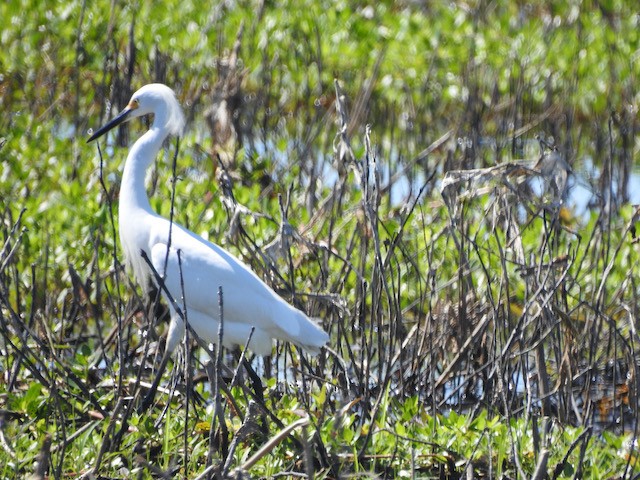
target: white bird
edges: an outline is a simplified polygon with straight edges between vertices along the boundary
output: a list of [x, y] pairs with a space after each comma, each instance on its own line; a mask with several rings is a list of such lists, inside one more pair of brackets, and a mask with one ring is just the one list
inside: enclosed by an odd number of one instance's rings
[[[152, 272], [141, 255], [145, 252], [157, 272], [164, 277], [165, 286], [180, 308], [186, 304], [186, 319], [197, 335], [208, 343], [218, 343], [219, 311], [217, 290], [222, 287], [223, 294], [223, 333], [222, 344], [226, 347], [245, 345], [253, 327], [249, 349], [260, 355], [270, 355], [274, 339], [286, 340], [316, 355], [328, 341], [329, 336], [316, 322], [281, 298], [241, 261], [230, 253], [181, 226], [162, 217], [152, 211], [144, 185], [146, 170], [169, 135], [180, 135], [184, 126], [184, 116], [173, 91], [163, 84], [149, 84], [135, 92], [125, 109], [112, 120], [91, 135], [87, 142], [93, 141], [123, 122], [149, 114], [154, 115], [150, 129], [139, 138], [130, 149], [125, 164], [121, 184], [119, 202], [119, 234], [127, 265], [143, 288], [148, 290], [153, 280]], [[163, 361], [169, 358], [186, 331], [184, 322], [170, 302], [171, 320]], [[184, 283], [184, 299], [182, 298], [181, 273]]]

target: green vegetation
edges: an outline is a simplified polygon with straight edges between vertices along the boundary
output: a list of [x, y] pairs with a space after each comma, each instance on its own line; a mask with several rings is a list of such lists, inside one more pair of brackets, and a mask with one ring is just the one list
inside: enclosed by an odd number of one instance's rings
[[[638, 478], [637, 456], [638, 380], [636, 373], [640, 290], [632, 168], [637, 151], [640, 20], [634, 2], [444, 2], [423, 7], [414, 2], [230, 2], [203, 7], [200, 2], [12, 1], [0, 3], [0, 394], [0, 478], [195, 478], [207, 470], [216, 477], [236, 475], [241, 468], [254, 478], [301, 474], [332, 478], [360, 475], [393, 478], [530, 478]], [[321, 320], [331, 335], [331, 349], [316, 359], [304, 358], [293, 346], [277, 345], [269, 362], [252, 361], [265, 387], [257, 387], [232, 352], [224, 356], [227, 367], [240, 371], [234, 385], [225, 374], [219, 398], [211, 393], [220, 371], [193, 339], [179, 356], [153, 409], [135, 410], [153, 378], [167, 322], [159, 318], [155, 329], [122, 266], [116, 231], [119, 177], [128, 146], [147, 126], [137, 121], [101, 142], [102, 157], [85, 134], [114, 115], [142, 84], [158, 81], [173, 87], [189, 118], [172, 179], [173, 142], [168, 145], [149, 180], [152, 207], [169, 217], [173, 198], [175, 219], [237, 254], [287, 299]], [[567, 202], [561, 208], [551, 187], [540, 193], [537, 134], [554, 146], [573, 170]]]

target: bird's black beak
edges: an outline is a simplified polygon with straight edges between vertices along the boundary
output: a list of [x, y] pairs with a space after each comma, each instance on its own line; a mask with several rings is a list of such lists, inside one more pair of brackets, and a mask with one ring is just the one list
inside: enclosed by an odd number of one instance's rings
[[87, 142], [88, 143], [100, 137], [117, 126], [126, 121], [131, 113], [134, 109], [130, 104], [123, 110], [114, 118], [91, 135]]

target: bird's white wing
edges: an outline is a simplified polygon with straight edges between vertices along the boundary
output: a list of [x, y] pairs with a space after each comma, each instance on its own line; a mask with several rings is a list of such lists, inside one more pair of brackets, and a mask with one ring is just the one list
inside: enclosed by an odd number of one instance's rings
[[285, 332], [287, 336], [297, 337], [300, 333], [300, 324], [296, 319], [298, 312], [274, 292], [254, 273], [242, 262], [220, 247], [207, 241], [176, 224], [172, 228], [171, 247], [167, 247], [168, 222], [163, 226], [159, 226], [150, 238], [151, 243], [150, 247], [152, 263], [160, 275], [166, 274], [165, 283], [172, 296], [181, 306], [183, 290], [188, 310], [195, 310], [217, 319], [219, 315], [218, 287], [222, 287], [223, 297], [223, 312], [225, 321], [242, 323], [260, 328], [277, 336], [277, 332]]

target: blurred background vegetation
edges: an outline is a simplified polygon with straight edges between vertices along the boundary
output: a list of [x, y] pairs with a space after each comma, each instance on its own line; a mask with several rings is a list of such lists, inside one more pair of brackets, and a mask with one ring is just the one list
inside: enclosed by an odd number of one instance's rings
[[[211, 462], [220, 477], [241, 466], [260, 478], [284, 472], [332, 477], [365, 472], [381, 476], [425, 476], [454, 479], [469, 472], [488, 477], [528, 477], [544, 471], [551, 477], [633, 478], [636, 473], [638, 268], [635, 238], [639, 180], [636, 168], [640, 16], [634, 1], [467, 2], [231, 1], [226, 2], [10, 1], [0, 4], [0, 315], [1, 324], [0, 471], [7, 478], [37, 475], [118, 478], [179, 475], [191, 479]], [[143, 335], [149, 322], [121, 266], [116, 236], [118, 181], [128, 146], [147, 126], [135, 121], [102, 143], [102, 159], [86, 135], [124, 107], [136, 88], [150, 82], [164, 82], [175, 90], [189, 120], [178, 157], [177, 178], [172, 178], [173, 143], [166, 147], [148, 181], [152, 207], [168, 217], [175, 185], [175, 219], [240, 256], [285, 297], [322, 321], [332, 336], [331, 350], [309, 365], [294, 349], [278, 345], [270, 362], [263, 364], [264, 398], [240, 385], [225, 392], [224, 416], [215, 417], [206, 380], [192, 386], [176, 372], [178, 391], [205, 397], [185, 411], [183, 397], [174, 398], [169, 413], [133, 411], [142, 383], [153, 376], [152, 359], [142, 354], [162, 336]], [[569, 176], [568, 191], [554, 197], [543, 165], [550, 152], [558, 152]], [[312, 420], [251, 465], [246, 460], [302, 412]], [[190, 361], [195, 376], [205, 372], [206, 356], [195, 352]]]

